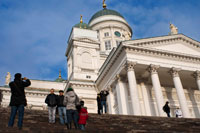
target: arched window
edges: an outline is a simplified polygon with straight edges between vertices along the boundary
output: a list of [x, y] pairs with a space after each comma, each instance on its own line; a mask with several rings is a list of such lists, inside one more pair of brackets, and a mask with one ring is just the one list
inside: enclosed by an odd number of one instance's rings
[[82, 64], [83, 66], [81, 67], [86, 68], [92, 68], [92, 59], [91, 54], [87, 52], [83, 52], [81, 56], [82, 58]]

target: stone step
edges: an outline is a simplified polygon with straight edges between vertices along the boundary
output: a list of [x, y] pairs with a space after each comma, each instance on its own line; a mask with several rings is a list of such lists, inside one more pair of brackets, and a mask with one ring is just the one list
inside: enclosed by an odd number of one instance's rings
[[[109, 132], [154, 132], [196, 132], [200, 133], [200, 119], [196, 119], [176, 118], [158, 117], [140, 116], [117, 115], [113, 115], [105, 114], [101, 115], [95, 114], [89, 114], [89, 117], [87, 123], [85, 132], [104, 132], [102, 133]], [[25, 110], [23, 129], [22, 131], [19, 131], [17, 127], [17, 120], [15, 120], [15, 124], [13, 128], [8, 128], [7, 125], [10, 113], [10, 109], [8, 108], [0, 108], [0, 132], [4, 133], [13, 132], [29, 132], [27, 133], [36, 132], [61, 132], [59, 133], [66, 132], [80, 132], [80, 130], [67, 130], [66, 126], [62, 125], [59, 124], [59, 118], [57, 114], [56, 117], [56, 123], [54, 124], [49, 124], [48, 121], [48, 113], [47, 111]]]

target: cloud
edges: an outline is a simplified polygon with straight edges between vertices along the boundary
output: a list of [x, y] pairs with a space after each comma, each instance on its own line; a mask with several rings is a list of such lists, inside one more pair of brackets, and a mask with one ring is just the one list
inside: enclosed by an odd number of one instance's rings
[[[96, 0], [50, 0], [21, 0], [19, 1], [8, 0], [4, 1], [0, 1], [0, 47], [0, 85], [4, 84], [6, 73], [11, 71], [12, 77], [16, 72], [20, 72], [25, 76], [34, 79], [53, 80], [57, 78], [59, 69], [61, 69], [63, 78], [67, 79], [66, 60], [65, 53], [67, 46], [67, 41], [73, 25], [79, 23], [80, 14], [83, 14], [83, 21], [87, 23], [89, 21], [93, 14], [102, 9], [102, 1]], [[124, 0], [122, 1], [110, 0], [106, 2], [108, 8], [115, 10], [121, 13], [132, 27], [134, 35], [133, 34], [133, 39], [154, 36], [167, 35], [169, 31], [169, 21], [173, 23], [179, 28], [179, 32], [183, 33], [197, 40], [200, 40], [199, 31], [199, 26], [200, 18], [199, 14], [200, 2], [192, 0], [188, 2], [187, 0], [177, 0], [176, 2], [172, 0], [160, 0], [155, 2], [155, 0]]]

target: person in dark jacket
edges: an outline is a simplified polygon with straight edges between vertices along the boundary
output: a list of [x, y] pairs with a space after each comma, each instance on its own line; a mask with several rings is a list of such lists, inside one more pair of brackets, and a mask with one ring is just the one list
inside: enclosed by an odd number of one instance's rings
[[11, 112], [9, 121], [8, 125], [9, 127], [13, 127], [14, 122], [17, 111], [18, 113], [18, 128], [21, 129], [22, 129], [23, 120], [24, 112], [24, 106], [28, 105], [27, 104], [24, 88], [25, 90], [25, 87], [27, 87], [31, 85], [31, 84], [30, 80], [25, 77], [22, 79], [21, 77], [23, 76], [19, 73], [17, 73], [16, 72], [14, 81], [10, 82], [9, 85], [11, 89], [11, 95], [10, 104], [9, 104], [11, 107]]
[[168, 104], [169, 104], [168, 100], [165, 105], [163, 107], [163, 111], [166, 112], [167, 116], [170, 117], [170, 108]]
[[84, 107], [84, 101], [80, 101], [81, 108], [79, 112], [79, 122], [78, 120], [79, 127], [81, 130], [85, 130], [86, 120], [87, 122], [88, 116], [87, 107]]
[[105, 110], [105, 113], [107, 113], [107, 104], [106, 106], [107, 95], [110, 93], [108, 91], [104, 90], [100, 92], [100, 96], [102, 109], [102, 115], [103, 113], [103, 106]]
[[58, 112], [59, 114], [60, 124], [65, 125], [63, 124], [67, 124], [67, 119], [66, 108], [64, 104], [63, 105], [64, 98], [63, 93], [64, 93], [62, 89], [61, 91], [60, 89], [59, 94], [57, 101]]
[[45, 102], [48, 106], [49, 118], [49, 123], [55, 123], [55, 117], [57, 102], [57, 95], [54, 94], [54, 90], [53, 87], [50, 91], [50, 92], [49, 96], [48, 94], [45, 100]]
[[98, 112], [99, 116], [100, 115], [102, 111], [101, 99], [100, 98], [100, 93], [98, 93], [97, 96], [97, 100]]

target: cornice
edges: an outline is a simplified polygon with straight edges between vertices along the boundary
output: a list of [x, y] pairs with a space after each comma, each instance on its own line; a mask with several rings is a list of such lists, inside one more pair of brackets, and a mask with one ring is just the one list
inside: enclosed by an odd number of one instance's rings
[[162, 50], [155, 49], [144, 47], [140, 47], [128, 45], [125, 45], [125, 48], [127, 52], [133, 52], [139, 54], [146, 55], [150, 55], [152, 56], [165, 58], [181, 61], [183, 61], [195, 63], [199, 63], [200, 61], [200, 56], [186, 55], [181, 53], [173, 52], [166, 51]]
[[86, 37], [75, 37], [77, 38], [73, 38], [72, 41], [76, 41], [88, 43], [101, 45], [99, 44], [101, 43], [97, 41]]

